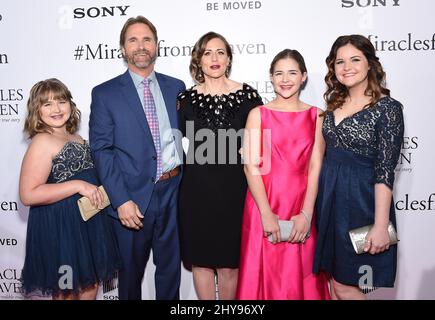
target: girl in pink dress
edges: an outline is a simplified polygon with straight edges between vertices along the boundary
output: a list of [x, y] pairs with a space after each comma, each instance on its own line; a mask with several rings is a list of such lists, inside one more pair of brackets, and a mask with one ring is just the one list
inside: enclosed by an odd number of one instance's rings
[[[238, 299], [262, 300], [307, 299], [330, 299], [326, 275], [322, 273], [316, 275], [312, 273], [314, 253], [317, 233], [312, 222], [319, 177], [325, 146], [321, 131], [323, 118], [318, 115], [323, 111], [299, 100], [300, 89], [308, 77], [304, 59], [297, 50], [285, 49], [274, 57], [270, 69], [270, 76], [277, 97], [266, 105], [254, 108], [249, 114], [246, 127], [243, 152], [245, 164], [245, 172], [249, 187], [245, 203], [242, 230], [241, 257], [237, 294]], [[294, 224], [288, 240], [282, 241], [278, 220], [292, 220]]]

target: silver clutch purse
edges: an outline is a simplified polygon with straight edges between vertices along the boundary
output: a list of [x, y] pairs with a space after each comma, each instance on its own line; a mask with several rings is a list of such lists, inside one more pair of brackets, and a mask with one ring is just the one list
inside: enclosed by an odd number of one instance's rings
[[[294, 222], [290, 220], [279, 220], [278, 222], [280, 229], [281, 238], [281, 242], [285, 242], [288, 241], [293, 228]], [[273, 239], [272, 235], [269, 235], [268, 237], [268, 241], [273, 243]]]
[[[368, 225], [366, 226], [350, 230], [349, 233], [350, 238], [354, 249], [357, 254], [360, 254], [364, 253], [365, 240], [368, 233], [374, 225]], [[390, 246], [395, 244], [399, 241], [397, 237], [397, 233], [393, 225], [390, 220], [388, 226], [388, 230], [390, 242]]]

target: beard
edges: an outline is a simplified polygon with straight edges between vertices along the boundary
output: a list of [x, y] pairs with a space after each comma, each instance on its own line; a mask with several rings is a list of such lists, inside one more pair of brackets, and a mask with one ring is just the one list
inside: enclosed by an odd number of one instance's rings
[[[157, 53], [156, 52], [153, 56], [148, 50], [139, 50], [132, 53], [133, 54], [128, 54], [126, 55], [126, 59], [128, 63], [133, 65], [140, 69], [144, 69], [147, 68], [156, 61], [157, 57]], [[138, 56], [143, 54], [145, 54], [145, 58], [141, 57]]]

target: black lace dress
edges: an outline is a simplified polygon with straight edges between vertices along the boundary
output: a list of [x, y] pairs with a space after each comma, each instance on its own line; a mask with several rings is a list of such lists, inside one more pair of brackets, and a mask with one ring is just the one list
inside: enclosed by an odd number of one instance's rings
[[[374, 185], [381, 183], [392, 189], [394, 182], [394, 172], [400, 153], [404, 130], [402, 104], [388, 96], [380, 99], [376, 105], [362, 110], [336, 124], [333, 112], [327, 112], [323, 125], [323, 133], [327, 147], [320, 178], [317, 203], [318, 238], [314, 262], [314, 272], [325, 269], [339, 282], [344, 284], [369, 288], [394, 286], [396, 272], [397, 246], [391, 246], [390, 249], [380, 254], [372, 255], [368, 253], [357, 255], [352, 246], [348, 232], [349, 230], [374, 223], [375, 210]], [[390, 207], [390, 221], [396, 225], [394, 201]]]
[[[110, 279], [121, 266], [121, 260], [111, 224], [105, 210], [103, 210], [86, 222], [83, 221], [78, 208], [77, 201], [80, 197], [79, 193], [49, 205], [34, 206], [30, 208], [27, 228], [26, 253], [21, 282], [24, 294], [33, 294], [46, 295], [64, 293], [78, 293], [81, 289], [98, 282]], [[52, 162], [52, 169], [47, 183], [58, 183], [70, 180], [83, 180], [99, 186], [97, 175], [91, 155], [88, 143], [67, 142]]]
[[193, 265], [205, 267], [232, 268], [237, 268], [239, 264], [242, 215], [247, 186], [240, 155], [238, 151], [241, 146], [241, 140], [248, 113], [253, 107], [263, 104], [258, 92], [247, 84], [243, 84], [242, 89], [227, 95], [217, 96], [204, 95], [191, 88], [181, 93], [178, 98], [182, 132], [189, 140], [189, 150], [185, 162], [179, 197], [179, 214], [182, 256], [184, 263], [189, 266]]

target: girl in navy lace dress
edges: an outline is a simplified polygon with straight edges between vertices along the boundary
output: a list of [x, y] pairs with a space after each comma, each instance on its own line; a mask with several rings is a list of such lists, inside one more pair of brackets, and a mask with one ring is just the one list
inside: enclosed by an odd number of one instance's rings
[[[387, 229], [389, 221], [396, 224], [392, 193], [394, 178], [394, 172], [400, 153], [404, 129], [402, 105], [391, 97], [389, 90], [385, 88], [385, 74], [371, 42], [365, 37], [358, 35], [340, 36], [333, 45], [326, 61], [329, 70], [325, 80], [328, 88], [324, 96], [327, 104], [327, 109], [324, 115], [323, 132], [327, 147], [320, 178], [317, 206], [318, 239], [314, 263], [314, 273], [324, 269], [331, 274], [332, 297], [336, 299], [366, 299], [361, 288], [393, 287], [396, 273], [397, 246], [389, 246], [389, 235]], [[357, 255], [354, 250], [348, 234], [349, 229], [375, 224], [365, 239], [365, 254]]]
[[27, 294], [52, 295], [53, 299], [95, 299], [99, 282], [110, 279], [120, 266], [119, 251], [104, 209], [85, 223], [82, 219], [76, 201], [82, 196], [88, 197], [93, 205], [98, 206], [102, 204], [103, 198], [97, 187], [99, 183], [90, 152], [89, 144], [76, 133], [79, 124], [80, 114], [67, 87], [57, 79], [49, 79], [36, 83], [31, 90], [27, 105], [28, 111], [24, 130], [32, 140], [23, 159], [20, 178], [20, 197], [23, 204], [31, 206], [28, 218], [25, 261], [22, 273], [23, 292]]

